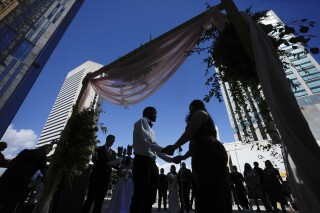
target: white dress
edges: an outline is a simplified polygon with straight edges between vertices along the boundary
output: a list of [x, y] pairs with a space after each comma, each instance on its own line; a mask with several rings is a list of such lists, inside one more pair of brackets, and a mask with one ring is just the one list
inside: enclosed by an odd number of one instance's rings
[[112, 195], [110, 206], [108, 210], [109, 213], [129, 213], [130, 211], [131, 198], [133, 194], [133, 187], [132, 170], [130, 169], [121, 169], [121, 175], [122, 175], [118, 180], [115, 187], [113, 192]]
[[172, 173], [168, 173], [167, 178], [168, 176], [168, 189], [169, 193], [168, 198], [168, 202], [169, 206], [168, 211], [170, 213], [179, 213], [180, 211], [180, 206], [179, 193], [179, 189], [177, 179], [177, 175]]

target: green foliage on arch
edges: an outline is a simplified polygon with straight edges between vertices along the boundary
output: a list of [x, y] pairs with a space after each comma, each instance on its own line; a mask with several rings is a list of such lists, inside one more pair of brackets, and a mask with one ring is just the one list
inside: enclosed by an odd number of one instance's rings
[[[252, 122], [252, 118], [263, 124], [265, 134], [270, 135], [273, 144], [280, 143], [280, 137], [264, 97], [262, 89], [257, 74], [255, 66], [248, 56], [234, 28], [232, 23], [228, 23], [223, 31], [219, 32], [215, 27], [208, 30], [203, 30], [197, 42], [195, 49], [187, 53], [190, 54], [198, 53], [207, 55], [202, 61], [207, 65], [205, 72], [207, 79], [205, 83], [209, 89], [208, 94], [204, 96], [204, 101], [209, 102], [212, 97], [217, 98], [222, 103], [221, 87], [223, 83], [227, 83], [229, 87], [228, 89], [231, 93], [234, 104], [234, 108], [238, 117], [235, 118], [238, 122], [245, 135], [245, 142], [249, 142], [253, 141], [254, 126]], [[308, 34], [309, 28], [315, 26], [315, 22], [304, 19], [291, 21], [289, 24], [295, 27], [292, 27], [279, 23], [275, 25], [265, 25], [260, 22], [267, 16], [267, 11], [263, 11], [251, 13], [251, 7], [242, 13], [248, 15], [261, 26], [270, 39], [276, 50], [283, 65], [284, 70], [293, 65], [286, 58], [291, 57], [299, 58], [304, 57], [309, 51], [315, 54], [319, 53], [319, 49], [314, 47], [309, 47], [308, 43], [313, 36]], [[289, 52], [302, 47], [303, 51], [296, 53]], [[296, 85], [288, 79], [288, 80], [294, 90]], [[208, 9], [211, 6], [207, 5]], [[252, 99], [247, 97], [254, 97]], [[214, 69], [216, 67], [218, 71]]]

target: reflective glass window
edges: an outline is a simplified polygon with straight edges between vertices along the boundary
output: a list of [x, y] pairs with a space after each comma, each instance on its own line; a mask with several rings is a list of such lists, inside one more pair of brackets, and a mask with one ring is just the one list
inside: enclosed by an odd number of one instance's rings
[[[313, 88], [310, 90], [314, 93], [316, 93], [320, 92], [320, 87], [316, 87], [318, 88]], [[319, 98], [320, 100], [320, 97], [318, 97]]]
[[308, 82], [307, 84], [310, 88], [320, 86], [320, 81], [315, 81], [311, 82]]
[[18, 45], [13, 52], [12, 55], [19, 60], [24, 60], [32, 50], [34, 47], [34, 45], [32, 43], [25, 39], [21, 39], [21, 40]]
[[[302, 78], [306, 81], [311, 79], [320, 78], [320, 72], [318, 73], [314, 73], [310, 75], [306, 76], [305, 76]], [[320, 79], [319, 80], [320, 82]]]
[[62, 8], [57, 14], [52, 21], [53, 24], [57, 21], [63, 12], [64, 10], [64, 8]]
[[6, 26], [5, 26], [1, 28], [0, 35], [1, 40], [0, 41], [0, 50], [4, 50], [13, 40], [16, 37], [17, 33], [8, 27]]
[[3, 87], [1, 88], [0, 93], [0, 97], [4, 96], [3, 95], [7, 90], [13, 81], [19, 73], [23, 67], [24, 65], [25, 64], [20, 64], [14, 72], [10, 77]]
[[31, 30], [27, 35], [26, 38], [30, 40], [30, 39], [36, 31], [38, 29], [39, 29], [42, 24], [46, 19], [47, 18], [42, 17], [38, 22]]
[[312, 103], [312, 99], [309, 97], [307, 98], [306, 99], [305, 97], [304, 102], [308, 104]]
[[47, 17], [49, 21], [57, 11], [58, 9], [61, 5], [60, 3], [56, 5], [56, 6], [48, 16]]
[[6, 67], [0, 75], [0, 80], [2, 80], [13, 67], [16, 63], [17, 61], [18, 60], [14, 59], [7, 65], [9, 66], [6, 66]]
[[304, 96], [302, 95], [307, 95], [307, 93], [304, 89], [303, 91], [296, 92], [293, 94], [297, 97]]

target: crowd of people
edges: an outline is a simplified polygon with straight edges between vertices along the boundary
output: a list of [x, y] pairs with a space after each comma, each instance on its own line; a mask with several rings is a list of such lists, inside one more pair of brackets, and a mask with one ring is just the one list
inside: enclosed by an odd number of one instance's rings
[[[119, 177], [114, 187], [108, 213], [151, 213], [153, 204], [157, 202], [157, 191], [158, 193], [158, 209], [161, 210], [161, 206], [170, 213], [189, 212], [193, 205], [194, 199], [196, 213], [216, 212], [232, 213], [232, 199], [240, 210], [252, 210], [248, 197], [253, 199], [257, 207], [256, 211], [260, 211], [258, 200], [260, 198], [267, 212], [278, 211], [277, 202], [281, 203], [282, 212], [286, 212], [285, 206], [287, 203], [283, 189], [284, 183], [277, 170], [272, 165], [270, 161], [265, 162], [266, 169], [262, 170], [256, 161], [253, 168], [246, 162], [243, 175], [237, 171], [237, 167], [233, 165], [231, 174], [227, 165], [228, 160], [227, 153], [221, 142], [217, 140], [217, 134], [213, 120], [207, 111], [204, 104], [201, 100], [193, 100], [189, 106], [189, 112], [186, 118], [186, 128], [176, 142], [164, 147], [160, 146], [157, 141], [152, 127], [157, 117], [157, 110], [153, 107], [146, 107], [142, 113], [142, 117], [134, 124], [133, 137], [133, 158], [129, 155], [116, 153], [111, 147], [115, 144], [115, 135], [107, 135], [105, 145], [97, 147], [92, 157], [93, 166], [88, 181], [86, 198], [83, 203], [82, 212], [89, 213], [91, 209], [95, 213], [100, 213], [111, 179], [112, 170], [117, 169]], [[9, 167], [0, 179], [1, 192], [0, 197], [0, 212], [14, 212], [18, 204], [23, 198], [26, 188], [32, 177], [39, 169], [44, 177], [47, 160], [46, 156], [52, 148], [51, 146], [44, 146], [33, 150], [24, 150], [16, 158], [10, 162], [0, 155], [1, 164]], [[168, 174], [164, 174], [163, 168], [159, 171], [156, 162], [157, 156], [169, 163], [173, 163]], [[173, 156], [175, 151], [189, 141], [189, 150], [183, 155]], [[191, 172], [183, 161], [191, 157]], [[181, 164], [181, 169], [177, 173], [175, 164]], [[1, 152], [6, 148], [6, 144], [0, 143]]]
[[[254, 166], [253, 169], [249, 163], [245, 163], [244, 167], [244, 171], [243, 175], [238, 171], [236, 166], [233, 166], [230, 176], [230, 186], [232, 193], [233, 200], [235, 205], [237, 205], [239, 210], [251, 210], [253, 209], [249, 199], [253, 199], [256, 206], [256, 211], [261, 212], [259, 203], [257, 199], [261, 199], [263, 205], [267, 212], [276, 212], [278, 211], [287, 212], [286, 207], [291, 200], [292, 200], [290, 188], [288, 182], [284, 181], [280, 175], [279, 170], [273, 167], [272, 163], [268, 159], [265, 162], [265, 169], [260, 168], [258, 162], [253, 163]], [[277, 203], [280, 203], [281, 209], [282, 210], [278, 209]], [[291, 208], [296, 208], [293, 202], [292, 202]]]

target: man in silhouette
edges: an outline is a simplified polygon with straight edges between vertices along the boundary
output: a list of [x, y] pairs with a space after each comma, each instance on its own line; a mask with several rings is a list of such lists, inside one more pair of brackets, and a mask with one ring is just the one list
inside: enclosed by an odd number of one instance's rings
[[9, 160], [5, 159], [4, 155], [2, 153], [7, 147], [7, 143], [2, 141], [0, 143], [0, 167], [3, 168], [7, 168], [9, 164]]
[[8, 168], [0, 178], [0, 213], [10, 213], [14, 212], [19, 202], [24, 202], [23, 198], [28, 189], [28, 184], [30, 183], [31, 179], [39, 169], [44, 176], [45, 173], [47, 160], [47, 156], [52, 148], [52, 144], [48, 144], [31, 150], [27, 149], [22, 150], [10, 163]]
[[171, 162], [171, 158], [161, 152], [163, 148], [159, 146], [156, 141], [155, 134], [152, 128], [152, 122], [155, 122], [157, 117], [157, 112], [155, 108], [148, 106], [143, 111], [143, 118], [139, 119], [134, 125], [133, 138], [133, 147], [135, 156], [133, 162], [133, 171], [134, 193], [132, 197], [130, 209], [130, 213], [151, 213], [152, 209], [152, 205], [155, 204], [158, 185], [158, 179], [159, 173], [158, 168], [155, 162], [157, 155], [167, 162]]
[[164, 174], [164, 169], [162, 168], [161, 167], [160, 172], [158, 184], [158, 210], [162, 209], [161, 208], [162, 199], [163, 201], [164, 210], [167, 210], [167, 206], [166, 208], [167, 202], [167, 196], [168, 184], [167, 175]]
[[254, 169], [257, 173], [260, 179], [260, 183], [263, 187], [263, 189], [265, 184], [264, 181], [264, 173], [263, 169], [259, 167], [259, 163], [257, 162], [252, 163], [254, 164]]
[[111, 174], [112, 170], [110, 162], [116, 160], [116, 152], [110, 148], [115, 142], [115, 135], [108, 135], [106, 139], [105, 145], [98, 147], [92, 158], [93, 165], [89, 180], [88, 188], [87, 197], [84, 203], [82, 210], [83, 213], [89, 213], [91, 207], [94, 202], [93, 213], [100, 213], [103, 204], [104, 198], [108, 188], [111, 178]]
[[[179, 188], [179, 192], [181, 204], [181, 207], [184, 203], [184, 207], [187, 213], [190, 209], [190, 192], [192, 180], [192, 174], [190, 169], [186, 168], [186, 164], [183, 162], [181, 165], [181, 169], [179, 170], [178, 177]], [[183, 199], [183, 203], [182, 202]]]

